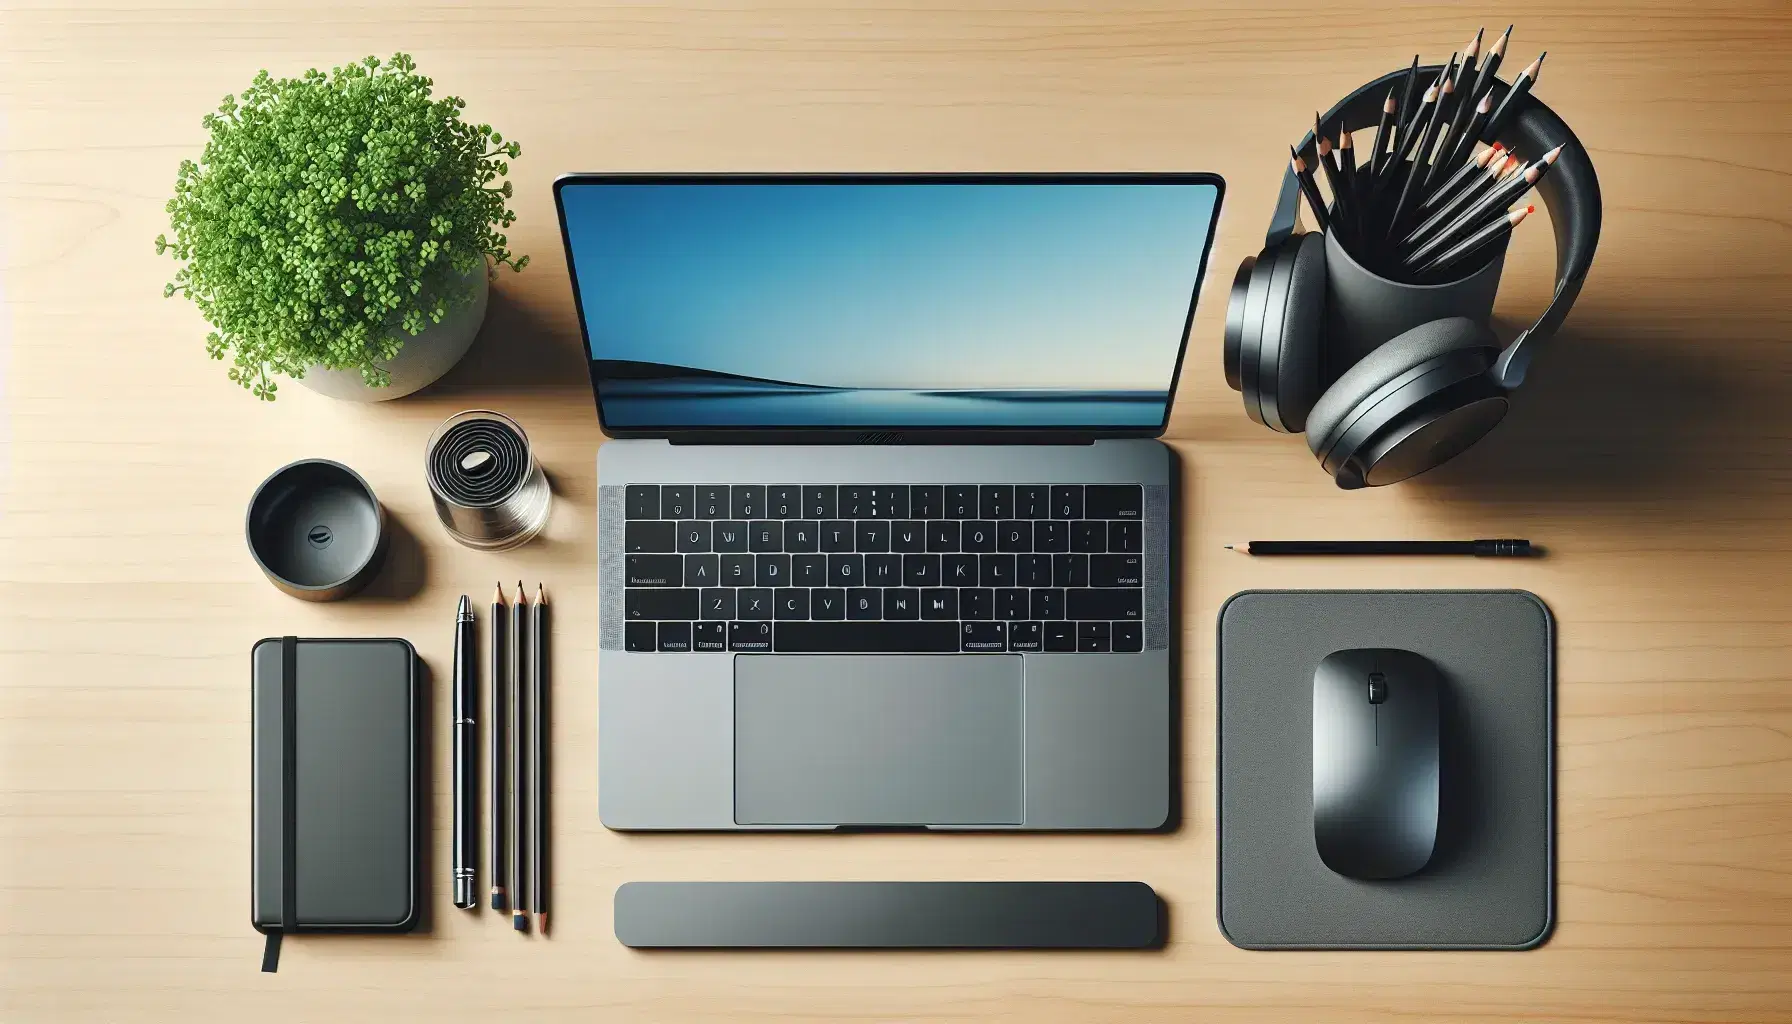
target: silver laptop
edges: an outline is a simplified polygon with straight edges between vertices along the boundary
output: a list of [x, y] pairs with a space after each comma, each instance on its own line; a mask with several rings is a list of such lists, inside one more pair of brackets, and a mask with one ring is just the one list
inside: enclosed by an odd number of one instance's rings
[[1224, 188], [1210, 174], [571, 176], [554, 187], [601, 423], [612, 438], [599, 453], [599, 817], [611, 829], [1154, 829], [1171, 811], [1173, 475], [1169, 450], [1156, 440], [1165, 425]]

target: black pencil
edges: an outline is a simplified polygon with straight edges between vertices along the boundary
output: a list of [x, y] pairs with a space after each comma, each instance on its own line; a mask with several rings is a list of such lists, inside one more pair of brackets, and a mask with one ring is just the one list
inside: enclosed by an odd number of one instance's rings
[[[1442, 162], [1448, 165], [1453, 166], [1463, 165], [1471, 156], [1480, 134], [1482, 126], [1486, 123], [1492, 103], [1492, 98], [1490, 94], [1484, 96], [1477, 102], [1460, 132], [1453, 136], [1448, 148], [1448, 156]], [[1425, 205], [1422, 201], [1421, 208]]]
[[496, 589], [491, 607], [490, 658], [490, 705], [488, 718], [489, 812], [488, 854], [491, 906], [494, 911], [508, 910], [506, 886], [506, 762], [505, 740], [507, 697], [507, 612], [500, 583]]
[[1507, 94], [1485, 122], [1482, 132], [1484, 138], [1496, 137], [1516, 111], [1523, 99], [1531, 90], [1540, 74], [1540, 68], [1547, 55], [1546, 50], [1523, 70], [1514, 81]]
[[1541, 552], [1526, 539], [1479, 539], [1474, 540], [1328, 541], [1252, 541], [1244, 545], [1226, 545], [1227, 549], [1257, 556], [1292, 555], [1467, 555], [1482, 557], [1528, 557]]
[[1476, 178], [1476, 172], [1485, 170], [1494, 159], [1502, 159], [1505, 152], [1503, 145], [1496, 142], [1467, 162], [1446, 181], [1422, 200], [1419, 206], [1420, 211], [1433, 209], [1441, 203], [1455, 198], [1462, 187]]
[[1447, 226], [1430, 237], [1406, 258], [1407, 266], [1417, 266], [1426, 262], [1448, 245], [1478, 229], [1531, 188], [1545, 175], [1556, 160], [1563, 147], [1558, 146], [1519, 173], [1502, 181], [1489, 193], [1473, 202]]
[[1398, 109], [1394, 89], [1390, 88], [1384, 103], [1380, 120], [1376, 131], [1374, 149], [1370, 160], [1369, 173], [1372, 179], [1380, 175], [1386, 162], [1385, 155], [1391, 141], [1390, 137]]
[[531, 761], [528, 816], [531, 829], [529, 884], [530, 888], [529, 908], [535, 912], [538, 933], [545, 934], [547, 928], [546, 877], [547, 843], [546, 797], [547, 791], [547, 695], [548, 689], [547, 610], [544, 588], [538, 583], [537, 597], [532, 608], [531, 687], [529, 730]]
[[1423, 186], [1427, 192], [1440, 180], [1446, 166], [1454, 166], [1455, 158], [1466, 125], [1474, 111], [1475, 103], [1468, 89], [1467, 76], [1473, 69], [1484, 31], [1479, 29], [1467, 47], [1452, 82], [1452, 101], [1446, 114], [1450, 122], [1440, 142], [1436, 158], [1427, 170]]
[[1422, 178], [1425, 152], [1434, 138], [1437, 125], [1441, 88], [1447, 81], [1447, 71], [1439, 73], [1438, 80], [1427, 91], [1421, 103], [1421, 109], [1427, 111], [1426, 124], [1411, 154], [1411, 162], [1404, 165], [1401, 191], [1388, 221], [1386, 234], [1390, 238], [1394, 238], [1415, 196], [1415, 183]]
[[1517, 155], [1507, 152], [1497, 163], [1489, 161], [1486, 173], [1452, 199], [1436, 208], [1425, 220], [1402, 240], [1401, 245], [1409, 249], [1426, 243], [1480, 199], [1490, 193], [1508, 172], [1517, 166]]
[[1421, 276], [1440, 273], [1512, 231], [1531, 213], [1535, 211], [1535, 205], [1528, 205], [1492, 221], [1476, 232], [1437, 256], [1415, 272]]
[[1388, 180], [1392, 171], [1397, 171], [1401, 165], [1401, 152], [1407, 145], [1407, 139], [1418, 113], [1417, 97], [1419, 55], [1415, 54], [1406, 76], [1402, 96], [1397, 106], [1397, 116], [1388, 138], [1384, 139], [1378, 135], [1378, 147], [1387, 149], [1392, 159], [1385, 163], [1377, 180], [1378, 188]]
[[1314, 114], [1314, 131], [1316, 154], [1333, 197], [1333, 219], [1343, 225], [1351, 224], [1351, 215], [1338, 158], [1334, 153], [1332, 143], [1324, 134], [1319, 113]]
[[1330, 218], [1323, 198], [1311, 173], [1307, 168], [1304, 160], [1295, 148], [1291, 146], [1291, 166], [1295, 173], [1303, 194], [1312, 208], [1317, 226], [1321, 232], [1329, 228]]
[[510, 883], [513, 928], [526, 931], [527, 892], [524, 887], [524, 863], [526, 840], [523, 817], [525, 784], [523, 750], [524, 742], [524, 653], [527, 646], [526, 597], [519, 579], [517, 596], [511, 607], [511, 634], [509, 666], [509, 679], [511, 684], [509, 754], [511, 796], [509, 806], [508, 830], [511, 850]]
[[[1507, 29], [1489, 48], [1483, 58], [1470, 94], [1463, 102], [1473, 102], [1478, 105], [1482, 99], [1491, 95], [1491, 84], [1503, 59], [1503, 54], [1510, 39], [1513, 28], [1510, 24]], [[1474, 139], [1478, 141], [1484, 137], [1477, 134]]]
[[1352, 133], [1343, 129], [1340, 123], [1337, 153], [1339, 157], [1340, 175], [1344, 194], [1349, 196], [1351, 217], [1355, 233], [1359, 238], [1367, 236], [1368, 215], [1358, 188], [1358, 170]]

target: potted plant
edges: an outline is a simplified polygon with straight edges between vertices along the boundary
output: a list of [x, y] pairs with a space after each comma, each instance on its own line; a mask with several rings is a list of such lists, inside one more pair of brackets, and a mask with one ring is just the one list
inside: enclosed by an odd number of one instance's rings
[[333, 397], [370, 401], [400, 397], [435, 381], [465, 354], [484, 319], [490, 274], [505, 263], [520, 271], [529, 259], [513, 257], [503, 230], [514, 222], [509, 181], [494, 185], [521, 150], [487, 125], [464, 122], [460, 98], [431, 99], [432, 80], [417, 74], [411, 57], [401, 53], [384, 63], [373, 57], [323, 73], [313, 68], [299, 78], [273, 80], [265, 69], [240, 96], [230, 96], [202, 122], [211, 136], [199, 161], [182, 161], [168, 211], [172, 231], [156, 240], [157, 251], [185, 262], [163, 293], [189, 297], [215, 329], [206, 337], [209, 356], [233, 361], [228, 376], [264, 400], [274, 399], [280, 374]]

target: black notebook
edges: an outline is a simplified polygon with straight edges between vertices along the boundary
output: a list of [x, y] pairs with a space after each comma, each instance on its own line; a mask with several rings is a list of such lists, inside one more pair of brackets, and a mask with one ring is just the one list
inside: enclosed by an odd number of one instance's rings
[[252, 650], [252, 924], [268, 937], [262, 970], [275, 970], [282, 935], [300, 931], [406, 931], [418, 922], [418, 672], [414, 648], [402, 639], [306, 639], [286, 637], [261, 640]]

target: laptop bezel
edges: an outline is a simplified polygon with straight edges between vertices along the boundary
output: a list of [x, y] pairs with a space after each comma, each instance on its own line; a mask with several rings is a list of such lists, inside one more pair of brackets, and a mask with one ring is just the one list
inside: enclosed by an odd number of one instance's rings
[[[683, 444], [862, 444], [867, 443], [940, 444], [1067, 444], [1106, 439], [1162, 437], [1168, 426], [1225, 196], [1225, 179], [1213, 172], [1002, 172], [980, 173], [942, 172], [701, 172], [679, 173], [639, 172], [577, 172], [560, 175], [553, 183], [554, 200], [580, 332], [581, 354], [586, 366], [600, 427], [607, 437], [619, 439], [661, 439]], [[900, 425], [785, 427], [618, 428], [605, 421], [572, 247], [561, 192], [566, 186], [594, 184], [695, 184], [742, 182], [761, 184], [1210, 184], [1216, 191], [1210, 221], [1191, 293], [1161, 421], [1154, 427], [1120, 428], [1093, 426], [1014, 427], [920, 427]]]

